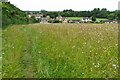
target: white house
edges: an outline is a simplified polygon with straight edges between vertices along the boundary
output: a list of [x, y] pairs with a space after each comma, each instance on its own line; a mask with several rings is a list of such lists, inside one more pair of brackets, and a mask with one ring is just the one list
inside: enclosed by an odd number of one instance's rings
[[58, 16], [57, 18], [56, 16], [56, 20], [63, 21], [63, 17], [62, 16]]
[[82, 22], [88, 22], [92, 21], [92, 19], [88, 17], [83, 17], [82, 20]]

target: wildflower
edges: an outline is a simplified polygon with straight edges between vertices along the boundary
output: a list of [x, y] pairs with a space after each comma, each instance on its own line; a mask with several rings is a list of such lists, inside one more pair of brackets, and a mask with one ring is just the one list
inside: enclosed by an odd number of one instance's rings
[[116, 65], [114, 64], [111, 66], [116, 67]]
[[98, 68], [100, 65], [98, 62], [94, 67]]
[[76, 47], [75, 44], [72, 48], [72, 49]]
[[90, 68], [90, 71], [92, 71], [92, 68]]
[[102, 48], [106, 50], [106, 47], [104, 47]]
[[97, 66], [98, 67], [101, 65], [98, 63]]
[[92, 36], [91, 39], [92, 40], [93, 40]]
[[112, 65], [116, 70], [118, 66], [114, 64]]
[[100, 40], [103, 41], [103, 39]]
[[41, 53], [41, 51], [37, 52], [40, 53]]
[[97, 43], [100, 43], [99, 39]]
[[92, 52], [90, 49], [90, 54]]
[[40, 34], [42, 33], [41, 31]]
[[118, 44], [115, 44], [115, 46], [118, 46]]
[[85, 37], [84, 38], [85, 40]]

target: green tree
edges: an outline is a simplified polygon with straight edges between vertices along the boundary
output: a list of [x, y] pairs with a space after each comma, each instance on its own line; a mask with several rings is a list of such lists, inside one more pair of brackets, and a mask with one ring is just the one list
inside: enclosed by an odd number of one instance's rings
[[44, 17], [46, 17], [48, 12], [45, 10], [41, 10], [40, 12], [42, 13]]
[[114, 20], [115, 18], [115, 14], [114, 13], [110, 13], [108, 16], [109, 21], [110, 20]]
[[92, 16], [92, 21], [96, 21], [96, 17], [94, 16]]

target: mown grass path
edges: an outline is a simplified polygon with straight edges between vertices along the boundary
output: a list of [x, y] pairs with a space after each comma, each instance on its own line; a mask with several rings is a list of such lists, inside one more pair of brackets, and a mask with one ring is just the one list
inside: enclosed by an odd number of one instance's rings
[[119, 69], [118, 62], [118, 25], [116, 24], [31, 24], [29, 25], [16, 25], [6, 28], [3, 32], [3, 77], [18, 77], [16, 78], [21, 77], [48, 78], [55, 78], [53, 77], [60, 78], [58, 77], [67, 78], [75, 78], [73, 77], [80, 78], [104, 78], [108, 77], [111, 78], [118, 77], [118, 67]]
[[[24, 77], [28, 78], [26, 77], [32, 78], [33, 76], [34, 75], [30, 73], [33, 73], [34, 65], [32, 65], [33, 61], [31, 53], [32, 42], [31, 39], [29, 31], [30, 33], [29, 29], [28, 31], [29, 32], [24, 35], [25, 37], [25, 41], [26, 41], [24, 45], [26, 46], [24, 46], [23, 55], [24, 55], [22, 59], [23, 59], [23, 62], [21, 62], [25, 65], [23, 65], [24, 69], [23, 67], [24, 71], [23, 69], [24, 73]], [[26, 30], [25, 28], [24, 31]]]

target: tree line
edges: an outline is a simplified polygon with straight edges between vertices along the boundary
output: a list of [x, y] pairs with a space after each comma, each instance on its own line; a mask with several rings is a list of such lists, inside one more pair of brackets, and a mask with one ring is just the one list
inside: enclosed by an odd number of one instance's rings
[[[45, 14], [44, 15], [44, 17], [48, 15], [52, 18], [54, 18], [60, 15], [60, 16], [65, 17], [90, 17], [101, 18], [105, 18], [111, 20], [117, 20], [118, 19], [118, 15], [120, 12], [118, 10], [112, 11], [110, 11], [105, 8], [99, 9], [101, 8], [94, 8], [93, 10], [89, 11], [75, 11], [71, 9], [67, 9], [62, 11], [48, 11], [44, 10], [38, 11], [33, 11], [34, 14], [39, 13]], [[25, 11], [28, 12], [29, 14], [29, 11]]]

